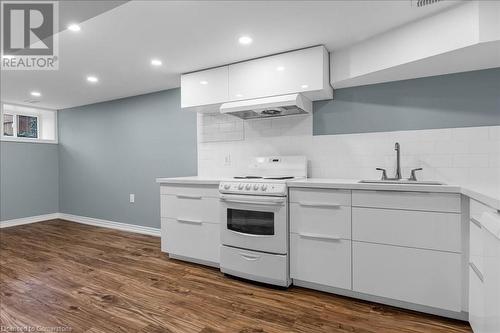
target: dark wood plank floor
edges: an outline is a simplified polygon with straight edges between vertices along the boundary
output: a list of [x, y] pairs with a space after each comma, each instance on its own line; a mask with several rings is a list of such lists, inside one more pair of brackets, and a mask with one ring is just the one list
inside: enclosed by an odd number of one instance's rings
[[467, 323], [397, 309], [390, 307], [295, 287], [285, 290], [275, 289], [225, 277], [218, 270], [169, 259], [160, 252], [160, 242], [158, 238], [77, 224], [60, 220], [55, 220], [0, 230], [0, 325], [7, 327], [35, 326], [71, 328], [73, 332], [103, 333], [116, 332], [204, 332], [396, 332], [472, 332]]

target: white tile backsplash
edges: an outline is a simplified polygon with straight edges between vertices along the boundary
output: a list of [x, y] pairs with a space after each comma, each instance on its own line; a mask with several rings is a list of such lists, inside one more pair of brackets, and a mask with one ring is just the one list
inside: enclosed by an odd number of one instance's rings
[[[312, 136], [312, 115], [250, 120], [245, 121], [228, 115], [214, 115], [200, 114], [198, 118], [198, 175], [203, 176], [232, 176], [244, 173], [251, 157], [267, 155], [306, 155], [309, 161], [308, 170], [308, 177], [369, 179], [380, 177], [380, 172], [376, 171], [376, 167], [388, 168], [388, 175], [394, 174], [395, 164], [394, 142], [400, 142], [402, 150], [401, 157], [403, 176], [408, 178], [411, 168], [422, 167], [424, 170], [418, 174], [421, 179], [442, 181], [500, 193], [500, 126], [383, 132]], [[226, 155], [231, 155], [230, 165], [227, 165]]]

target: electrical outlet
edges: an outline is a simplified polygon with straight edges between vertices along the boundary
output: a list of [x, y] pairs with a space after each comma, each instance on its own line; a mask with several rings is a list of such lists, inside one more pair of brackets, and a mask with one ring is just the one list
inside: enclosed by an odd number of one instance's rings
[[130, 193], [129, 198], [130, 203], [135, 203], [135, 194], [131, 194]]
[[231, 157], [230, 153], [229, 153], [225, 155], [224, 160], [224, 166], [231, 166]]

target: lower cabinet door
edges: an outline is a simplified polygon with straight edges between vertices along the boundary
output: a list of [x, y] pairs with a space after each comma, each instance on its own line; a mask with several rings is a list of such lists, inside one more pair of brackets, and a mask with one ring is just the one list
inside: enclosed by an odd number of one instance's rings
[[477, 272], [471, 267], [469, 267], [469, 322], [472, 328], [475, 333], [485, 333], [485, 314], [484, 307], [485, 303], [484, 284]]
[[308, 282], [345, 289], [351, 289], [351, 241], [342, 239], [321, 238], [321, 235], [303, 235], [291, 233], [290, 260], [290, 272], [291, 278]]
[[170, 254], [172, 254], [215, 263], [219, 263], [220, 232], [219, 228], [219, 224], [167, 218], [165, 227], [162, 226], [162, 238], [165, 237], [164, 248]]
[[427, 306], [457, 312], [461, 312], [462, 282], [462, 259], [461, 254], [396, 246], [367, 243], [353, 241], [353, 290], [359, 292]]

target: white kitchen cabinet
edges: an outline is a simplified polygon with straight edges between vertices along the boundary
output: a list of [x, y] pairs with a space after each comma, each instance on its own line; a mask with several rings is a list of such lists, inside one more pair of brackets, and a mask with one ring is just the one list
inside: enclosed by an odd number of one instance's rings
[[351, 240], [330, 238], [326, 236], [315, 234], [302, 233], [298, 234], [292, 233], [290, 241], [291, 248], [290, 259], [290, 274], [291, 278], [307, 282], [316, 283], [326, 286], [347, 289], [351, 289]]
[[389, 209], [374, 208], [352, 207], [352, 224], [353, 240], [384, 244], [395, 245], [460, 253], [462, 252], [461, 227], [461, 215], [454, 213], [431, 212]]
[[351, 222], [350, 191], [344, 190], [302, 189], [290, 189], [290, 274], [292, 279], [324, 286], [346, 289], [351, 289]]
[[165, 249], [167, 253], [185, 258], [190, 258], [200, 262], [211, 264], [219, 264], [220, 232], [218, 224], [178, 219], [167, 218], [165, 221]]
[[462, 259], [460, 254], [456, 253], [436, 251], [353, 241], [353, 290], [358, 292], [456, 312], [461, 312], [462, 285], [461, 281], [462, 267]]
[[229, 100], [233, 101], [296, 93], [302, 93], [312, 101], [333, 98], [333, 91], [329, 82], [329, 54], [323, 45], [309, 48], [275, 55], [229, 65]]
[[409, 192], [395, 191], [364, 191], [361, 190], [352, 192], [352, 206], [395, 209], [416, 210], [461, 213], [461, 201], [460, 194], [452, 193]]
[[303, 233], [308, 234], [314, 234], [336, 238], [351, 239], [351, 206], [337, 206], [335, 205], [329, 206], [325, 203], [319, 204], [308, 203], [306, 204], [292, 203], [290, 205], [290, 232], [299, 234]]
[[219, 262], [220, 239], [218, 185], [169, 184], [160, 186], [161, 200], [161, 243], [162, 251], [168, 253], [171, 257], [205, 264], [213, 266], [217, 266]]
[[228, 100], [228, 66], [220, 67], [181, 75], [181, 107], [187, 110], [191, 110], [199, 112], [218, 112], [220, 105]]
[[290, 190], [290, 202], [296, 203], [305, 206], [312, 204], [319, 206], [324, 203], [327, 206], [351, 206], [351, 191], [349, 190], [328, 189], [306, 188], [294, 188]]
[[352, 192], [352, 224], [353, 240], [352, 244], [353, 290], [358, 292], [458, 313], [463, 309], [463, 299], [462, 282], [467, 271], [464, 266], [462, 234], [461, 198], [459, 194], [444, 193], [388, 191], [369, 191], [361, 190]]
[[470, 242], [469, 273], [469, 321], [475, 333], [487, 333], [500, 332], [500, 213], [492, 208], [471, 199], [470, 206]]

